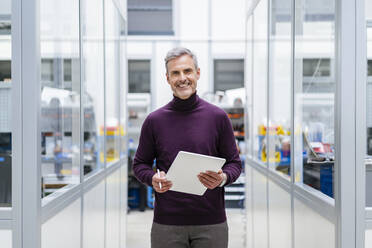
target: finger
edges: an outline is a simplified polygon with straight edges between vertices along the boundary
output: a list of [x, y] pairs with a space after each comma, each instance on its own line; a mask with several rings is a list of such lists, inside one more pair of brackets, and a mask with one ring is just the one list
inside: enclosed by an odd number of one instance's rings
[[162, 189], [160, 189], [156, 192], [160, 193], [163, 193], [167, 192], [170, 188], [171, 187], [162, 187]]
[[160, 172], [160, 177], [163, 178], [167, 177], [166, 176], [166, 173], [163, 171]]
[[200, 177], [199, 179], [202, 184], [206, 187], [208, 188], [212, 188], [214, 187], [214, 183], [209, 181], [209, 180], [204, 179], [206, 178]]
[[199, 174], [199, 180], [203, 180], [203, 182], [210, 184], [211, 184], [215, 181], [207, 176], [201, 174], [200, 176]]
[[220, 178], [220, 174], [217, 172], [211, 171], [207, 171], [204, 173], [214, 178], [219, 179]]
[[218, 180], [219, 178], [219, 176], [215, 177], [212, 176], [206, 173], [200, 173], [201, 176], [207, 180], [211, 181], [209, 182], [214, 182]]
[[162, 186], [167, 187], [170, 185], [172, 185], [172, 182], [170, 181], [166, 181], [162, 183]]
[[154, 177], [153, 180], [154, 181], [157, 183], [162, 182], [160, 183], [164, 183], [168, 181], [166, 178], [164, 178]]

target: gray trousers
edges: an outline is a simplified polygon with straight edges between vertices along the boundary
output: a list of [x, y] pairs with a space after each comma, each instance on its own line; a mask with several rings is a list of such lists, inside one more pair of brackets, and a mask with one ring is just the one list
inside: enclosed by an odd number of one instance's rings
[[228, 248], [228, 226], [226, 222], [223, 223], [212, 225], [195, 225], [187, 226], [165, 225], [154, 223], [152, 224], [151, 235], [151, 248]]

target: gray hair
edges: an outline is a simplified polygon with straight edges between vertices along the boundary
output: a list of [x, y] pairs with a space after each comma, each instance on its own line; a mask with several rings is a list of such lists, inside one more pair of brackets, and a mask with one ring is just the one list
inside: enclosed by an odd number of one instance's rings
[[167, 65], [169, 61], [179, 57], [183, 55], [189, 55], [193, 60], [195, 67], [195, 69], [198, 69], [198, 64], [196, 55], [188, 49], [183, 47], [178, 47], [174, 48], [169, 51], [168, 52], [165, 58], [165, 63], [166, 71], [168, 74], [168, 70]]

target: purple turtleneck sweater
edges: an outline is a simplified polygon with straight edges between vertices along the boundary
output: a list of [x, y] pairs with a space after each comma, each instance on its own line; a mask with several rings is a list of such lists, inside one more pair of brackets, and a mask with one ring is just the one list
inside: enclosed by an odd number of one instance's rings
[[[137, 179], [152, 187], [152, 178], [155, 173], [152, 168], [153, 162], [156, 158], [156, 165], [159, 170], [167, 172], [179, 151], [184, 151], [225, 158], [226, 162], [222, 169], [227, 176], [226, 185], [233, 183], [239, 176], [241, 172], [241, 163], [235, 141], [231, 124], [225, 112], [221, 109], [201, 99], [194, 93], [190, 98], [183, 100], [176, 97], [165, 106], [151, 113], [146, 119], [143, 124], [138, 148], [134, 159], [133, 170]], [[164, 193], [155, 193], [154, 223], [170, 225], [203, 225], [223, 223], [226, 219], [224, 196], [224, 187], [218, 187], [212, 190], [208, 190], [201, 196], [177, 192], [170, 190]]]

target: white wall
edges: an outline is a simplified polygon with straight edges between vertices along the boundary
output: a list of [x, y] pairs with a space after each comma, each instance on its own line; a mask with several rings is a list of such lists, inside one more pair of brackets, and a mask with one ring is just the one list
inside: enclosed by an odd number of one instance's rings
[[81, 199], [77, 199], [77, 200], [64, 209], [59, 213], [50, 219], [42, 225], [41, 236], [41, 248], [67, 248], [80, 248], [80, 239], [81, 207]]
[[213, 38], [228, 39], [245, 39], [245, 20], [246, 0], [234, 0], [230, 1], [222, 0], [212, 0], [212, 34]]
[[120, 243], [120, 209], [120, 170], [118, 170], [107, 178], [106, 195], [106, 226], [107, 227], [106, 232], [106, 248], [118, 248]]
[[1, 248], [12, 248], [12, 231], [10, 230], [1, 230], [0, 228], [0, 236]]
[[178, 35], [180, 39], [198, 39], [203, 38], [203, 39], [208, 37], [208, 30], [209, 25], [208, 22], [209, 18], [208, 13], [208, 1], [192, 0], [188, 0], [186, 1], [173, 1], [176, 3], [175, 10], [178, 15], [174, 16], [178, 19], [175, 19], [176, 27], [175, 25], [176, 31], [176, 35]]
[[365, 248], [369, 248], [372, 247], [372, 230], [366, 230], [365, 235]]
[[103, 180], [102, 182], [93, 188], [85, 194], [84, 199], [84, 207], [83, 230], [83, 248], [100, 248], [104, 247], [104, 234], [105, 220], [104, 222], [105, 214], [105, 184]]
[[366, 12], [364, 13], [366, 13], [366, 17], [368, 20], [372, 20], [372, 1], [370, 0], [366, 0], [366, 4], [365, 8]]
[[335, 247], [335, 225], [295, 198], [295, 224], [295, 247], [302, 248], [311, 248], [315, 247], [320, 248], [328, 248]]
[[292, 236], [291, 233], [292, 232], [291, 225], [291, 201], [290, 194], [275, 183], [269, 180], [269, 220], [270, 248], [286, 248], [291, 247]]
[[268, 219], [267, 210], [268, 212], [267, 205], [267, 178], [260, 173], [253, 169], [253, 178], [252, 182], [253, 192], [253, 240], [253, 247], [255, 248], [264, 247], [268, 247]]
[[11, 14], [11, 0], [0, 0], [0, 7], [1, 5], [0, 11], [0, 15], [7, 15]]

